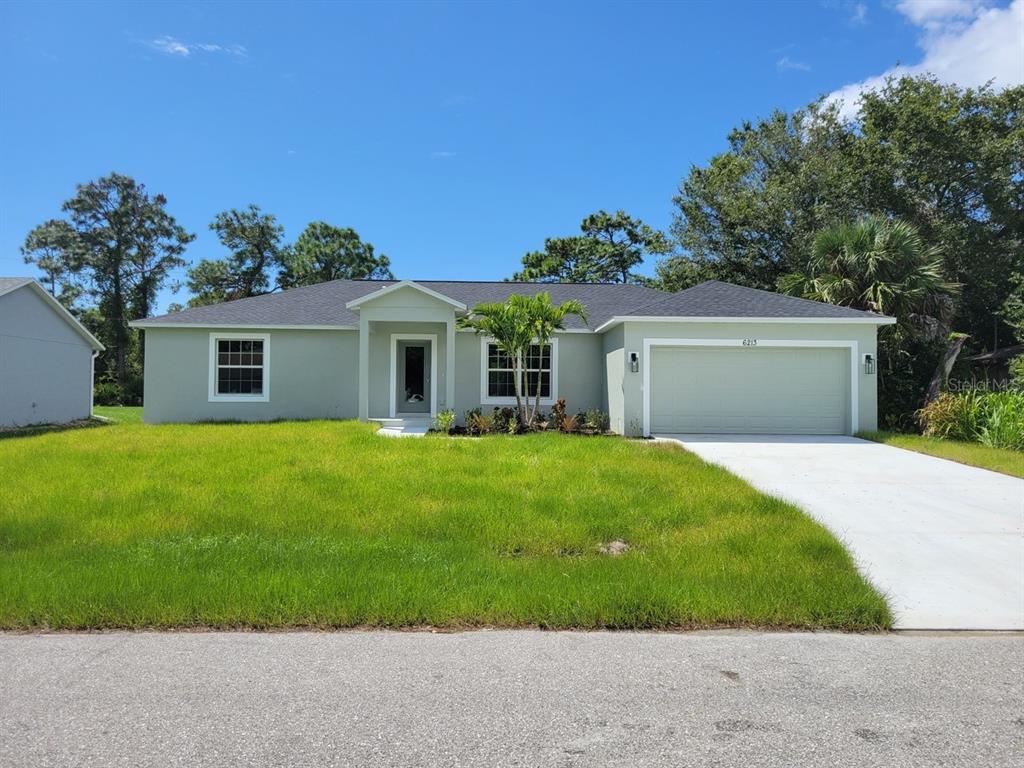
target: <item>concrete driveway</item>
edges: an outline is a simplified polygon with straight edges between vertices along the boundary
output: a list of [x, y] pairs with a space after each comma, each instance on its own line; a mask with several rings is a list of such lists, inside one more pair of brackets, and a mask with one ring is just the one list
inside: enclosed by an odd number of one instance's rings
[[896, 618], [898, 629], [1024, 629], [1024, 480], [852, 437], [820, 436], [664, 435], [709, 462], [721, 465], [761, 490], [793, 502], [831, 530], [849, 548], [862, 572], [886, 595]]

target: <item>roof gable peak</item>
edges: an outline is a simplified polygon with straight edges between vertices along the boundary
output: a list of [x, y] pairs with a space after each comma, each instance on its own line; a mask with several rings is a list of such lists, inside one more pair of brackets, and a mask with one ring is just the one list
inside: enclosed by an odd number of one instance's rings
[[460, 311], [465, 311], [467, 308], [465, 304], [441, 293], [412, 280], [401, 280], [350, 301], [345, 304], [347, 309], [357, 309], [364, 304], [369, 303], [399, 290], [407, 288], [415, 290], [451, 306]]

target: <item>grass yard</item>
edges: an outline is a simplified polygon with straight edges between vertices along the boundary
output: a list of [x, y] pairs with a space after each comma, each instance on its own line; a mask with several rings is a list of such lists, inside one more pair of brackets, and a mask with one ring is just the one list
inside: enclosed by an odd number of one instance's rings
[[109, 419], [117, 423], [142, 424], [142, 419], [143, 411], [141, 407], [101, 406], [94, 406], [93, 410], [94, 415]]
[[1017, 477], [1024, 478], [1024, 453], [1004, 448], [994, 448], [976, 443], [883, 431], [857, 433], [858, 437], [902, 448]]
[[[133, 409], [96, 409], [116, 422], [107, 426], [0, 440], [0, 628], [194, 627], [505, 626], [656, 628], [744, 625], [870, 629], [889, 627], [892, 618], [883, 599], [863, 580], [836, 539], [792, 506], [761, 494], [733, 476], [677, 448], [612, 438], [586, 438], [549, 434], [522, 437], [382, 439], [368, 425], [346, 422], [146, 426]], [[630, 551], [615, 557], [598, 552], [599, 545], [618, 539], [630, 543]]]

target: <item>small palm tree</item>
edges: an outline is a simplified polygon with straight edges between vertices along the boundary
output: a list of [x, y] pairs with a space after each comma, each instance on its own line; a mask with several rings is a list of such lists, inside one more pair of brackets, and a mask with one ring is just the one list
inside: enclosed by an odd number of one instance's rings
[[813, 252], [805, 271], [782, 276], [778, 284], [783, 292], [825, 302], [867, 310], [895, 317], [897, 321], [896, 335], [936, 338], [947, 335], [953, 307], [952, 298], [960, 287], [944, 278], [941, 249], [926, 245], [912, 224], [879, 216], [867, 216], [853, 224], [843, 223], [826, 228], [816, 238]]
[[552, 304], [548, 292], [543, 292], [532, 297], [512, 295], [504, 303], [483, 303], [475, 305], [466, 317], [459, 318], [459, 327], [473, 329], [477, 334], [492, 337], [499, 350], [513, 361], [514, 392], [521, 425], [532, 424], [538, 411], [541, 393], [541, 376], [537, 375], [534, 407], [529, 409], [529, 392], [524, 393], [524, 361], [532, 345], [539, 345], [541, 350], [548, 344], [556, 331], [564, 328], [565, 318], [572, 314], [585, 319], [585, 308], [579, 301], [571, 300], [556, 306]]
[[458, 319], [459, 327], [472, 329], [479, 335], [484, 335], [492, 338], [500, 351], [513, 362], [514, 393], [521, 422], [525, 424], [526, 413], [521, 392], [521, 369], [523, 357], [533, 339], [533, 328], [523, 306], [507, 301], [503, 303], [481, 303], [474, 306], [468, 315]]
[[[553, 304], [547, 292], [541, 292], [530, 298], [514, 296], [511, 299], [522, 300], [526, 307], [526, 314], [530, 319], [533, 329], [533, 336], [542, 353], [545, 345], [549, 344], [555, 332], [564, 329], [565, 319], [571, 315], [586, 321], [586, 310], [582, 302], [574, 299], [566, 301], [557, 306]], [[542, 378], [539, 372], [536, 378], [534, 406], [530, 414], [530, 421], [525, 423], [532, 424], [539, 410], [541, 394]]]

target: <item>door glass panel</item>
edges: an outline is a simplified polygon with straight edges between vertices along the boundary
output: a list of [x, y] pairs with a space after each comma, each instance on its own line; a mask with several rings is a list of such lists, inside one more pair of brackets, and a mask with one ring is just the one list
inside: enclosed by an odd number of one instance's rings
[[424, 402], [426, 395], [425, 388], [425, 351], [423, 346], [405, 346], [405, 371], [404, 394], [407, 403]]

